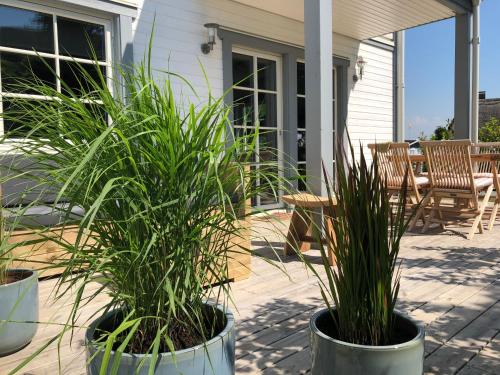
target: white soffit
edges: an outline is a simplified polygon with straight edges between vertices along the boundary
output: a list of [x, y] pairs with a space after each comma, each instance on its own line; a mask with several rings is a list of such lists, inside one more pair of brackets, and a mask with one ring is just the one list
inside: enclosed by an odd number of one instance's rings
[[[455, 16], [453, 11], [436, 0], [333, 0], [333, 31], [356, 39], [362, 40], [440, 20]], [[303, 22], [304, 16], [304, 0], [232, 0], [240, 3]]]

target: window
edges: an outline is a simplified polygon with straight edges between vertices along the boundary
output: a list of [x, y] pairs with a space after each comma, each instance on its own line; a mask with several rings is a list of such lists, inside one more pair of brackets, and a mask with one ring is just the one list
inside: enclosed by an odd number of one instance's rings
[[[233, 95], [233, 122], [236, 133], [245, 134], [251, 134], [259, 126], [259, 136], [257, 143], [254, 168], [262, 170], [264, 162], [267, 168], [278, 168], [281, 162], [280, 157], [281, 152], [276, 153], [276, 150], [281, 150], [282, 140], [281, 75], [281, 61], [279, 57], [265, 54], [237, 50], [233, 52], [232, 59], [233, 81], [234, 86]], [[253, 207], [271, 208], [279, 205], [274, 193], [271, 188], [265, 189], [265, 182], [258, 179], [256, 183], [260, 186], [264, 186], [263, 193], [252, 202]]]
[[[305, 63], [299, 60], [297, 63], [297, 169], [299, 174], [302, 178], [298, 182], [298, 188], [301, 192], [306, 190], [305, 180], [306, 172], [306, 135], [307, 133], [305, 107]], [[336, 73], [337, 71], [335, 67], [333, 70], [333, 121], [334, 121], [332, 142], [333, 146], [333, 154], [335, 159], [336, 134], [337, 114], [337, 91], [336, 84], [337, 80]]]
[[[84, 95], [89, 90], [79, 83], [84, 81], [81, 70], [76, 68], [76, 61], [94, 78], [99, 68], [109, 83], [111, 78], [110, 57], [110, 26], [108, 21], [86, 17], [74, 19], [71, 14], [45, 7], [33, 5], [32, 9], [24, 9], [0, 4], [0, 112], [7, 113], [15, 109], [15, 102], [20, 98], [31, 101], [48, 100], [48, 98], [38, 95], [28, 88], [18, 85], [19, 81], [27, 82], [36, 78], [64, 93], [71, 89], [78, 95]], [[16, 124], [0, 118], [0, 133], [15, 129]], [[95, 58], [99, 63], [95, 67]]]

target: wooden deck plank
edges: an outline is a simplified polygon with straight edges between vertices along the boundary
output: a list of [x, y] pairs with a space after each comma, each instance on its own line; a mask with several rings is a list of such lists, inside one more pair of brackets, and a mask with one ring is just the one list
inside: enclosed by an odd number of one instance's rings
[[467, 365], [458, 372], [459, 375], [463, 375], [467, 374], [471, 371], [476, 371], [483, 374], [492, 374], [500, 372], [500, 333], [498, 333], [495, 338], [493, 338], [491, 342], [474, 357], [471, 360]]
[[467, 300], [459, 306], [455, 307], [442, 316], [437, 319], [427, 327], [426, 334], [426, 351], [428, 355], [433, 353], [441, 346], [445, 344], [466, 327], [497, 303], [497, 299], [500, 292], [500, 286], [498, 282], [482, 290]]
[[454, 374], [462, 368], [484, 348], [500, 331], [500, 323], [498, 319], [500, 315], [500, 302], [497, 303], [484, 312], [459, 332], [455, 336], [434, 352], [426, 359], [425, 369], [426, 373], [433, 374]]
[[[453, 232], [434, 230], [424, 235], [409, 232], [402, 240], [401, 256], [403, 260], [400, 300], [398, 307], [426, 325], [426, 371], [430, 373], [472, 375], [498, 373], [500, 353], [499, 341], [500, 277], [500, 226], [497, 222], [494, 229], [469, 241]], [[317, 282], [295, 256], [281, 258], [290, 278], [279, 269], [256, 257], [252, 258], [252, 275], [249, 279], [231, 284], [238, 310], [233, 309], [236, 317], [237, 338], [237, 374], [264, 374], [268, 375], [309, 373], [310, 363], [308, 322], [312, 313], [323, 306]], [[286, 223], [274, 223], [270, 226], [264, 220], [255, 220], [253, 229], [256, 235], [252, 244], [254, 251], [276, 258], [266, 243], [271, 243], [280, 257], [283, 246], [280, 230], [286, 229]], [[85, 374], [85, 357], [82, 351], [84, 329], [76, 331], [73, 344], [69, 346], [69, 336], [64, 339], [60, 348], [63, 374]], [[41, 309], [40, 321], [64, 322], [69, 311], [70, 301], [44, 302], [49, 298], [56, 281], [48, 280], [40, 282]], [[18, 353], [0, 359], [0, 374], [5, 374], [58, 330], [56, 326], [41, 326], [32, 344]], [[54, 345], [19, 373], [35, 375], [56, 374], [58, 366], [57, 349]], [[81, 310], [82, 315], [79, 324], [94, 316], [97, 309], [107, 298], [104, 294]], [[312, 250], [304, 256], [314, 262], [318, 262], [318, 250]], [[455, 231], [466, 234], [468, 228], [456, 227]], [[321, 265], [317, 264], [316, 268], [322, 274]], [[89, 292], [98, 288], [97, 283]]]
[[305, 347], [305, 348], [288, 356], [284, 358], [278, 362], [262, 371], [262, 375], [279, 375], [284, 374], [288, 375], [309, 374], [310, 372], [310, 351], [309, 347]]
[[253, 373], [260, 371], [273, 366], [282, 359], [300, 351], [308, 344], [308, 328], [304, 327], [298, 331], [268, 345], [263, 346], [260, 350], [238, 360], [236, 364], [236, 371], [238, 374]]

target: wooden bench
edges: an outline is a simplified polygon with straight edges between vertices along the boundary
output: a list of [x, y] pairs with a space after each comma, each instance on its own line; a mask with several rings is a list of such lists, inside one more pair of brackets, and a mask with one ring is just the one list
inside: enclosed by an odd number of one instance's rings
[[[284, 256], [295, 253], [296, 249], [306, 253], [310, 248], [311, 243], [317, 243], [318, 238], [312, 236], [313, 224], [312, 214], [314, 209], [322, 209], [323, 213], [324, 229], [328, 231], [329, 235], [327, 237], [334, 240], [335, 238], [333, 227], [333, 217], [335, 217], [335, 210], [336, 200], [333, 201], [333, 207], [328, 197], [323, 197], [305, 193], [289, 195], [281, 197], [286, 204], [294, 205], [294, 209], [291, 220], [284, 249]], [[324, 238], [322, 242], [328, 242], [328, 255], [330, 265], [334, 265], [335, 261], [332, 249], [332, 244]]]

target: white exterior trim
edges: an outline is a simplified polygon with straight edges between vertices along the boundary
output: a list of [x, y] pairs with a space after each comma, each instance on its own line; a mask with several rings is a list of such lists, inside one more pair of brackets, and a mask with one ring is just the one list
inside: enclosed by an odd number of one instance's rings
[[[283, 94], [282, 71], [282, 59], [280, 55], [261, 51], [254, 49], [234, 46], [232, 52], [253, 57], [253, 87], [249, 88], [235, 85], [235, 89], [243, 91], [248, 91], [253, 93], [254, 112], [253, 126], [235, 126], [235, 128], [246, 129], [251, 128], [255, 128], [255, 122], [259, 119], [258, 98], [258, 93], [268, 93], [276, 95], [277, 115], [277, 122], [276, 127], [262, 126], [258, 127], [264, 131], [276, 131], [277, 135], [278, 159], [278, 165], [280, 177], [282, 177], [283, 163]], [[266, 90], [258, 88], [257, 59], [260, 58], [275, 61], [276, 65], [276, 90]], [[260, 197], [257, 197], [257, 208], [272, 209], [280, 207], [280, 203], [274, 204], [262, 205], [260, 201]], [[257, 158], [259, 155], [259, 140], [257, 140]], [[278, 196], [282, 196], [282, 191], [280, 191]]]

